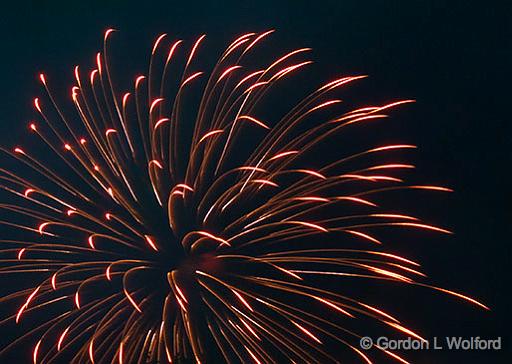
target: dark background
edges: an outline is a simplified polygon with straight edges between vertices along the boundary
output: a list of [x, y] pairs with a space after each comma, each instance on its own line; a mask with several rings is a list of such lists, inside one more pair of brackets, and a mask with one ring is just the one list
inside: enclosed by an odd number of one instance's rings
[[[438, 198], [425, 208], [436, 215], [435, 221], [456, 231], [454, 236], [419, 245], [413, 255], [424, 262], [424, 267], [437, 285], [457, 290], [479, 299], [492, 308], [490, 313], [437, 295], [417, 301], [409, 295], [398, 298], [397, 306], [427, 327], [423, 333], [427, 336], [503, 337], [504, 349], [500, 352], [444, 352], [412, 353], [411, 358], [418, 362], [506, 362], [505, 358], [510, 352], [510, 335], [507, 330], [511, 240], [508, 232], [511, 204], [509, 170], [511, 161], [510, 86], [511, 45], [509, 31], [512, 12], [510, 7], [472, 1], [384, 1], [242, 2], [212, 1], [164, 2], [90, 1], [73, 4], [54, 2], [38, 2], [15, 5], [3, 5], [0, 17], [1, 44], [0, 139], [3, 145], [13, 145], [26, 135], [26, 124], [34, 116], [31, 99], [41, 93], [36, 75], [42, 70], [69, 89], [71, 85], [72, 67], [76, 64], [91, 65], [96, 51], [100, 49], [104, 30], [110, 26], [122, 30], [117, 39], [143, 62], [155, 37], [164, 32], [190, 41], [204, 32], [215, 42], [225, 43], [246, 32], [277, 28], [276, 44], [289, 47], [308, 46], [314, 47], [314, 58], [335, 75], [367, 74], [371, 76], [357, 92], [371, 101], [414, 97], [418, 102], [401, 114], [400, 139], [421, 146], [413, 158], [424, 181], [452, 187], [456, 190], [451, 196]], [[136, 57], [120, 61], [137, 64]], [[134, 68], [146, 67], [144, 62]]]

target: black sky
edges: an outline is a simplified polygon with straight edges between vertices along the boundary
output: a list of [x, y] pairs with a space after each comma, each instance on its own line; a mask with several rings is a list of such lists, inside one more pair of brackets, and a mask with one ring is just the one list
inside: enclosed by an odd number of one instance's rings
[[506, 349], [501, 353], [440, 353], [435, 362], [501, 362], [510, 348], [510, 334], [505, 331], [510, 287], [510, 204], [510, 169], [512, 158], [510, 116], [510, 71], [512, 46], [510, 38], [511, 7], [473, 1], [292, 1], [282, 2], [174, 1], [160, 2], [142, 1], [38, 2], [4, 6], [0, 15], [1, 44], [0, 142], [12, 146], [25, 131], [27, 122], [34, 116], [31, 103], [40, 91], [36, 75], [43, 70], [53, 79], [62, 80], [66, 90], [71, 86], [72, 67], [76, 64], [91, 65], [96, 51], [100, 48], [104, 29], [111, 27], [119, 29], [123, 45], [144, 56], [156, 35], [163, 33], [191, 40], [203, 32], [216, 42], [224, 43], [245, 32], [278, 29], [278, 44], [314, 47], [314, 58], [336, 74], [367, 74], [371, 77], [362, 89], [368, 91], [369, 102], [379, 96], [384, 99], [415, 98], [418, 102], [401, 115], [400, 139], [417, 144], [421, 147], [414, 159], [426, 181], [452, 187], [456, 190], [451, 197], [435, 199], [437, 206], [431, 208], [439, 222], [455, 231], [455, 236], [419, 246], [417, 254], [436, 283], [478, 298], [494, 309], [489, 313], [444, 300], [438, 295], [434, 313], [423, 307], [412, 307], [438, 327], [432, 334], [457, 333], [466, 336], [503, 337]]

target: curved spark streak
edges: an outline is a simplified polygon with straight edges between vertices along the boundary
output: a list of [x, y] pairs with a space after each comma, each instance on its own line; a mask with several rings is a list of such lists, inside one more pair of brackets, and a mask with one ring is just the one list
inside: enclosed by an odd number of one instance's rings
[[203, 72], [197, 72], [193, 74], [186, 79], [185, 79], [181, 85], [181, 87], [184, 87], [185, 85], [193, 80], [199, 76], [203, 74]]
[[17, 259], [20, 260], [21, 260], [23, 255], [26, 250], [26, 248], [22, 248], [19, 252], [17, 256]]
[[163, 101], [165, 100], [162, 98], [158, 98], [156, 99], [152, 102], [150, 107], [149, 110], [149, 111], [150, 116], [153, 112], [153, 111], [157, 105]]
[[222, 73], [218, 80], [219, 83], [223, 78], [224, 78], [230, 73], [237, 69], [241, 68], [241, 66], [237, 65], [230, 67], [225, 71]]
[[148, 165], [150, 166], [154, 165], [160, 169], [163, 169], [163, 167], [161, 163], [157, 160], [152, 159], [154, 160], [149, 161]]
[[247, 120], [256, 124], [264, 128], [265, 129], [269, 130], [270, 128], [269, 126], [253, 117], [246, 115], [242, 115], [238, 117], [238, 120]]
[[177, 188], [184, 188], [182, 189], [187, 190], [191, 192], [194, 192], [194, 189], [191, 187], [185, 184], [181, 183], [182, 184], [178, 184], [174, 187]]
[[318, 343], [321, 344], [323, 343], [314, 335], [308, 330], [304, 328], [304, 327], [293, 321], [291, 321], [292, 323], [308, 336]]
[[80, 303], [78, 290], [75, 294], [74, 298], [75, 304], [78, 310], [79, 308], [80, 310]]
[[350, 230], [344, 230], [347, 232], [364, 238], [370, 241], [378, 244], [382, 244], [382, 242], [375, 238], [369, 235], [358, 231]]
[[317, 300], [342, 313], [352, 318], [355, 318], [355, 316], [338, 306], [329, 301], [319, 297], [313, 297]]
[[51, 283], [53, 290], [56, 290], [57, 289], [56, 282], [56, 278], [57, 274], [55, 273], [54, 273], [51, 278]]
[[221, 133], [223, 133], [223, 130], [214, 130], [207, 133], [199, 140], [198, 144], [201, 144], [203, 141], [212, 136]]
[[221, 243], [226, 245], [231, 246], [231, 245], [227, 240], [223, 239], [205, 231], [196, 231], [197, 234], [204, 236], [217, 241]]
[[105, 273], [106, 277], [108, 281], [111, 281], [111, 266], [109, 265], [106, 270]]
[[38, 286], [30, 295], [27, 299], [23, 306], [20, 308], [16, 316], [16, 323], [18, 323], [20, 319], [22, 314], [24, 311], [28, 306], [35, 296], [39, 291], [41, 287], [42, 286]]
[[123, 342], [121, 342], [119, 346], [119, 364], [123, 364]]
[[287, 223], [293, 224], [300, 225], [314, 229], [318, 230], [322, 232], [328, 232], [328, 229], [325, 228], [319, 225], [312, 223], [300, 221], [287, 221]]
[[134, 308], [140, 313], [142, 313], [142, 311], [126, 289], [125, 287], [123, 290], [123, 291], [125, 295]]
[[155, 42], [152, 50], [152, 54], [154, 54], [156, 50], [157, 49], [159, 44], [162, 40], [163, 38], [167, 36], [168, 35], [164, 33], [159, 36]]
[[41, 343], [42, 341], [43, 340], [39, 340], [36, 345], [33, 352], [33, 363], [36, 364], [37, 362], [38, 351]]
[[246, 347], [245, 348], [252, 358], [257, 364], [261, 364], [261, 363], [255, 355]]
[[234, 290], [232, 290], [232, 291], [243, 304], [252, 312], [254, 311], [253, 309], [243, 297], [242, 295]]
[[256, 183], [264, 185], [268, 185], [274, 187], [279, 187], [279, 185], [274, 182], [270, 181], [271, 180], [261, 179], [254, 179], [249, 182]]
[[61, 350], [61, 346], [63, 342], [63, 341], [67, 334], [70, 328], [70, 326], [68, 326], [63, 332], [59, 338], [57, 345], [57, 350], [59, 351]]
[[97, 249], [96, 248], [94, 244], [94, 233], [92, 236], [91, 234], [88, 238], [88, 242], [89, 246], [93, 249]]
[[299, 172], [311, 175], [319, 178], [324, 180], [327, 179], [324, 175], [318, 172], [310, 170], [304, 169], [298, 169], [297, 172]]
[[150, 245], [153, 250], [158, 251], [158, 249], [150, 236], [146, 235], [144, 237], [148, 244]]
[[298, 151], [285, 151], [287, 152], [282, 152], [268, 159], [268, 161], [270, 161], [278, 159], [291, 155], [299, 153]]
[[154, 131], [159, 128], [159, 127], [165, 123], [169, 122], [171, 120], [168, 118], [163, 118], [159, 120], [158, 120], [154, 127]]
[[146, 78], [145, 76], [138, 76], [135, 81], [135, 88], [137, 89], [139, 86], [140, 82]]
[[93, 364], [95, 363], [94, 358], [94, 350], [93, 346], [94, 344], [94, 340], [93, 338], [90, 342], [88, 352], [91, 363]]

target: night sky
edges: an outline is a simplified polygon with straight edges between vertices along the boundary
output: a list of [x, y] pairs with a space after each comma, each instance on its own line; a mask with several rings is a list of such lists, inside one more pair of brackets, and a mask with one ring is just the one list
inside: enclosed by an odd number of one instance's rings
[[97, 50], [102, 46], [103, 31], [111, 26], [121, 31], [117, 36], [121, 48], [129, 48], [134, 58], [117, 60], [131, 70], [130, 77], [146, 68], [146, 57], [155, 37], [162, 33], [191, 41], [204, 32], [215, 45], [223, 44], [246, 32], [276, 28], [277, 32], [273, 41], [277, 49], [305, 46], [312, 46], [314, 59], [333, 75], [367, 74], [371, 76], [353, 91], [364, 102], [415, 98], [417, 103], [393, 114], [397, 121], [394, 140], [413, 143], [420, 147], [412, 159], [418, 167], [417, 173], [423, 182], [453, 187], [455, 193], [421, 201], [424, 205], [424, 213], [434, 223], [450, 228], [456, 233], [448, 238], [432, 235], [405, 250], [422, 262], [426, 271], [436, 285], [459, 291], [480, 300], [493, 309], [490, 313], [440, 294], [396, 297], [397, 305], [407, 318], [428, 336], [479, 336], [485, 338], [503, 337], [504, 349], [500, 352], [445, 352], [411, 353], [415, 362], [501, 363], [510, 351], [510, 333], [505, 330], [509, 311], [511, 248], [510, 231], [510, 182], [508, 170], [512, 161], [510, 114], [510, 71], [512, 46], [509, 35], [512, 9], [473, 1], [355, 1], [269, 2], [187, 1], [181, 2], [118, 1], [62, 3], [50, 2], [4, 7], [0, 16], [1, 51], [0, 143], [9, 147], [28, 141], [26, 125], [35, 115], [31, 105], [33, 98], [42, 92], [36, 76], [42, 71], [69, 91], [74, 64], [80, 64], [89, 67]]

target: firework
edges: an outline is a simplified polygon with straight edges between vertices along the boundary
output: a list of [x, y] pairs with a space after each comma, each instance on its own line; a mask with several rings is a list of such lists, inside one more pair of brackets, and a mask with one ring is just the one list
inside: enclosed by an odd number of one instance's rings
[[[1, 321], [2, 326], [15, 322], [24, 332], [0, 351], [2, 355], [16, 350], [25, 340], [33, 343], [32, 362], [104, 363], [224, 362], [263, 363], [291, 362], [326, 363], [342, 360], [370, 362], [375, 352], [406, 363], [397, 353], [378, 347], [363, 353], [358, 344], [367, 325], [422, 340], [421, 336], [376, 304], [360, 299], [350, 288], [336, 288], [337, 282], [350, 282], [355, 288], [363, 281], [419, 286], [453, 295], [486, 309], [482, 304], [469, 297], [425, 283], [418, 263], [386, 249], [386, 232], [409, 229], [450, 232], [380, 205], [378, 197], [399, 190], [451, 191], [443, 187], [409, 184], [399, 176], [415, 166], [398, 162], [374, 162], [385, 155], [416, 148], [410, 144], [376, 145], [369, 148], [332, 148], [328, 154], [322, 147], [362, 124], [382, 122], [391, 109], [414, 101], [406, 100], [349, 109], [335, 94], [365, 76], [343, 77], [324, 83], [280, 116], [265, 117], [265, 100], [281, 97], [273, 90], [310, 66], [309, 47], [283, 53], [266, 63], [257, 54], [259, 45], [274, 32], [244, 34], [229, 45], [209, 73], [197, 69], [197, 56], [206, 36], [189, 45], [181, 41], [172, 42], [165, 34], [157, 38], [152, 50], [147, 74], [135, 77], [132, 91], [122, 94], [115, 90], [107, 49], [114, 30], [105, 32], [103, 51], [97, 54], [95, 68], [85, 76], [77, 66], [71, 95], [75, 111], [72, 115], [56, 101], [49, 78], [39, 75], [47, 96], [33, 100], [38, 119], [28, 126], [38, 141], [27, 148], [20, 146], [2, 150], [13, 167], [0, 168], [0, 186], [8, 197], [0, 222], [8, 233], [2, 237], [0, 274], [9, 279], [16, 291], [0, 299], [0, 305], [19, 304], [18, 310]], [[191, 107], [193, 95], [199, 96], [197, 106]]]

